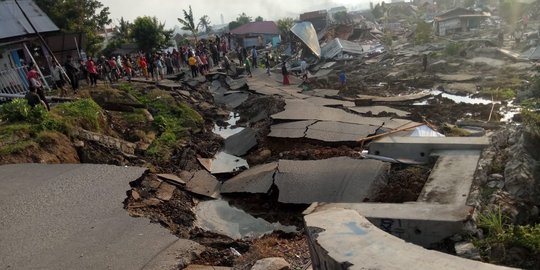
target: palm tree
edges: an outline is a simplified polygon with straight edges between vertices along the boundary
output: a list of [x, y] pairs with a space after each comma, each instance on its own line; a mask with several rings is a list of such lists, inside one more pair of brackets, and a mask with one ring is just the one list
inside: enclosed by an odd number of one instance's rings
[[132, 24], [127, 20], [124, 20], [122, 16], [120, 20], [119, 19], [119, 24], [114, 30], [115, 36], [114, 34], [115, 39], [120, 40], [123, 42], [127, 42], [129, 40], [130, 36], [131, 28]]
[[208, 15], [205, 15], [201, 17], [199, 23], [198, 22], [198, 27], [203, 27], [205, 29], [205, 33], [211, 32], [212, 28], [210, 25], [211, 23], [209, 18]]
[[195, 40], [195, 44], [197, 44], [197, 39], [198, 29], [199, 25], [195, 25], [194, 21], [194, 17], [192, 11], [191, 4], [189, 7], [189, 12], [186, 12], [186, 10], [183, 10], [184, 18], [178, 18], [178, 21], [183, 25], [181, 28], [182, 30], [186, 30], [191, 32]]

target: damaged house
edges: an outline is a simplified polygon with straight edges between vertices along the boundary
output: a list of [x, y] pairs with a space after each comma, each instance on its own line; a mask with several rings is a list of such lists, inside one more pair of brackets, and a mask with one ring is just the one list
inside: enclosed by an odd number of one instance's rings
[[[17, 1], [19, 5], [14, 1], [6, 0], [8, 1], [0, 1], [0, 43], [0, 94], [5, 96], [27, 92], [28, 86], [26, 79], [26, 65], [32, 62], [40, 66], [50, 66], [47, 50], [43, 48], [39, 42], [36, 32], [32, 26], [33, 25], [38, 32], [45, 34], [59, 31], [58, 27], [49, 18], [33, 1], [25, 0]], [[24, 17], [25, 13], [31, 23]], [[40, 74], [43, 80], [43, 74]]]
[[478, 28], [483, 20], [491, 16], [489, 13], [476, 13], [475, 11], [463, 8], [456, 8], [436, 16], [434, 22], [435, 34], [440, 36], [444, 36], [455, 33], [460, 32], [466, 32], [474, 28]]
[[246, 48], [255, 46], [258, 47], [262, 47], [266, 45], [264, 44], [272, 43], [273, 46], [280, 42], [280, 37], [279, 30], [275, 22], [271, 21], [264, 21], [260, 22], [252, 22], [241, 26], [230, 31], [230, 33], [234, 35], [237, 43]]

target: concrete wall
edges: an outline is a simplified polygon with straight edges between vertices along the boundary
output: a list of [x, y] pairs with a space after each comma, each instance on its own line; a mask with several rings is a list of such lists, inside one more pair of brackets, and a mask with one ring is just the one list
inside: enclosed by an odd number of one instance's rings
[[108, 136], [93, 132], [86, 130], [81, 129], [77, 130], [75, 135], [82, 139], [86, 140], [99, 142], [108, 147], [117, 149], [123, 153], [133, 155], [135, 152], [136, 144]]
[[406, 137], [386, 137], [369, 145], [369, 154], [377, 155], [399, 159], [408, 159], [424, 163], [428, 163], [430, 158], [431, 152], [437, 150], [481, 150], [489, 144], [489, 139], [485, 137]]

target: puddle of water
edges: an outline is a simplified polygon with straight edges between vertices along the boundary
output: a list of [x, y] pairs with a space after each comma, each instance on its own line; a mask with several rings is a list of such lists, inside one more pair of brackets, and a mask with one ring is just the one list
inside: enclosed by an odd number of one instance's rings
[[[435, 96], [440, 95], [445, 98], [449, 99], [455, 102], [456, 103], [477, 104], [483, 104], [485, 105], [494, 103], [498, 104], [502, 103], [500, 101], [496, 101], [494, 102], [490, 100], [481, 98], [475, 98], [468, 96], [462, 96], [450, 94], [443, 92], [439, 90], [431, 90], [430, 93]], [[428, 100], [434, 99], [432, 97], [421, 101], [419, 101], [412, 104], [420, 106], [424, 105], [428, 105]]]
[[506, 122], [507, 123], [512, 121], [513, 117], [517, 114], [521, 113], [521, 107], [514, 105], [514, 100], [513, 100], [509, 102], [506, 107], [502, 108], [501, 107], [500, 113], [503, 114], [503, 118], [499, 121], [504, 122]]
[[194, 211], [197, 217], [195, 224], [201, 229], [230, 237], [234, 239], [251, 238], [255, 238], [272, 232], [276, 230], [280, 230], [286, 232], [295, 232], [297, 227], [291, 226], [284, 226], [279, 223], [270, 223], [263, 219], [254, 217], [240, 209], [230, 206], [228, 202], [221, 200], [202, 201], [195, 207]]
[[241, 127], [237, 127], [236, 124], [239, 119], [240, 119], [240, 115], [233, 112], [230, 112], [229, 117], [229, 119], [225, 122], [229, 124], [225, 127], [220, 126], [216, 124], [214, 124], [213, 133], [214, 133], [221, 136], [221, 137], [225, 139], [240, 132], [245, 128]]
[[228, 154], [224, 152], [219, 152], [211, 159], [198, 159], [201, 163], [210, 173], [214, 174], [225, 173], [229, 173], [241, 170], [243, 167], [250, 168], [246, 160], [236, 156]]
[[430, 91], [433, 95], [437, 95], [441, 94], [443, 96], [442, 97], [450, 99], [457, 103], [478, 104], [485, 104], [483, 105], [495, 103], [496, 104], [500, 104], [499, 100], [494, 102], [492, 101], [487, 99], [479, 98], [473, 98], [469, 96], [461, 96], [445, 93], [441, 91], [437, 90]]

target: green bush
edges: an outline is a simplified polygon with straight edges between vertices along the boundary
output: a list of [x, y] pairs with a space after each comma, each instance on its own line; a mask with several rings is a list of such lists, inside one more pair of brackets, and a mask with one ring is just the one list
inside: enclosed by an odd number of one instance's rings
[[432, 25], [423, 21], [418, 21], [417, 23], [415, 39], [416, 44], [423, 44], [431, 42], [432, 38]]
[[26, 100], [19, 98], [15, 98], [11, 102], [4, 104], [0, 106], [0, 118], [7, 122], [12, 122], [26, 121], [30, 113], [31, 108]]
[[86, 129], [94, 131], [100, 131], [100, 117], [102, 110], [100, 106], [91, 99], [82, 99], [80, 100], [61, 104], [53, 108], [53, 112], [64, 118], [65, 121], [72, 125], [76, 126], [80, 126]]
[[458, 56], [462, 50], [463, 49], [463, 45], [461, 43], [455, 42], [450, 42], [446, 47], [444, 51], [447, 56]]

